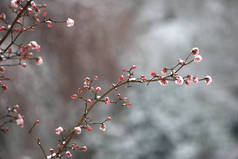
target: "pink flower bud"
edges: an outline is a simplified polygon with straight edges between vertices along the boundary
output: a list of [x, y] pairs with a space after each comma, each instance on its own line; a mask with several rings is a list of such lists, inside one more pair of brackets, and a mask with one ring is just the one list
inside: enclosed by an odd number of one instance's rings
[[122, 68], [121, 72], [126, 72], [128, 71], [124, 68]]
[[4, 31], [6, 29], [5, 26], [0, 26], [0, 32]]
[[78, 88], [77, 93], [80, 94], [84, 91], [80, 88]]
[[131, 69], [136, 69], [136, 65], [132, 65]]
[[152, 77], [155, 77], [156, 75], [155, 71], [152, 71], [151, 74]]
[[186, 86], [190, 86], [190, 82], [192, 82], [190, 80], [186, 80], [184, 81], [186, 85]]
[[123, 100], [124, 102], [128, 102], [129, 101], [127, 97], [124, 97]]
[[0, 68], [0, 72], [5, 73], [6, 72], [6, 68], [2, 66]]
[[71, 99], [77, 99], [78, 95], [77, 94], [73, 94], [72, 96], [71, 94]]
[[141, 79], [144, 80], [147, 78], [143, 75], [141, 75]]
[[188, 80], [189, 82], [193, 81], [193, 76], [191, 75], [187, 75]]
[[85, 152], [89, 149], [85, 146], [83, 146], [80, 148], [80, 150]]
[[98, 81], [98, 76], [96, 74], [94, 77], [95, 82], [97, 79]]
[[195, 84], [197, 84], [199, 80], [197, 75], [196, 74], [193, 78], [194, 85]]
[[26, 63], [22, 63], [21, 65], [24, 69], [25, 67], [26, 69], [27, 65]]
[[52, 28], [53, 24], [52, 21], [48, 20], [47, 22], [46, 20], [46, 24], [47, 24], [49, 28]]
[[47, 17], [47, 12], [44, 12], [42, 13], [44, 17]]
[[110, 104], [110, 100], [109, 97], [105, 97], [105, 104]]
[[205, 78], [206, 85], [208, 85], [212, 83], [212, 79], [211, 76], [207, 75]]
[[36, 57], [36, 65], [40, 65], [43, 64], [43, 60], [42, 57], [38, 56], [40, 57]]
[[100, 129], [102, 131], [106, 131], [106, 126], [103, 122], [103, 124], [101, 124]]
[[178, 75], [175, 81], [176, 84], [181, 85], [182, 85], [184, 81], [183, 77], [179, 76]]
[[27, 8], [29, 14], [32, 15], [33, 14], [33, 10], [31, 8]]
[[5, 92], [9, 91], [8, 90], [8, 87], [5, 85], [0, 86], [2, 87], [2, 91]]
[[16, 8], [18, 7], [18, 0], [11, 0], [11, 7]]
[[67, 27], [71, 27], [74, 26], [74, 20], [70, 18], [69, 17], [66, 21], [66, 23]]
[[161, 71], [162, 74], [166, 74], [167, 72], [167, 68], [165, 67], [163, 67]]
[[178, 58], [178, 62], [180, 65], [184, 65], [185, 63], [182, 59]]
[[15, 109], [17, 110], [21, 107], [17, 104], [12, 107]]
[[54, 153], [54, 149], [51, 148], [49, 151], [52, 155]]
[[66, 151], [65, 154], [65, 156], [69, 158], [73, 156], [72, 155], [70, 151]]
[[90, 132], [92, 131], [92, 127], [89, 125], [87, 125], [87, 131]]
[[100, 92], [101, 91], [101, 87], [96, 87], [96, 92]]
[[159, 81], [160, 85], [165, 86], [169, 83], [167, 82], [169, 81], [162, 79], [160, 80]]
[[87, 103], [91, 104], [89, 103], [92, 103], [92, 101], [93, 100], [89, 99], [88, 98]]
[[18, 113], [18, 118], [16, 120], [17, 125], [19, 125], [22, 129], [24, 126], [24, 116], [22, 116], [19, 114]]
[[63, 132], [63, 128], [62, 127], [58, 127], [56, 130], [56, 134], [59, 135]]
[[121, 75], [119, 81], [121, 82], [125, 80], [123, 79], [125, 79], [123, 75]]
[[119, 92], [116, 96], [117, 96], [119, 99], [121, 95], [120, 94]]
[[74, 128], [74, 129], [78, 135], [81, 134], [81, 127], [79, 126], [77, 127]]
[[198, 63], [202, 61], [202, 56], [201, 55], [197, 55], [194, 57], [194, 61]]
[[106, 119], [106, 121], [111, 121], [112, 119], [109, 115]]
[[192, 51], [191, 51], [193, 56], [195, 56], [199, 54], [199, 49], [197, 48], [193, 48]]
[[0, 15], [0, 19], [6, 20], [6, 14], [5, 13], [1, 13]]
[[41, 121], [37, 120], [36, 119], [35, 124], [40, 124], [40, 122]]

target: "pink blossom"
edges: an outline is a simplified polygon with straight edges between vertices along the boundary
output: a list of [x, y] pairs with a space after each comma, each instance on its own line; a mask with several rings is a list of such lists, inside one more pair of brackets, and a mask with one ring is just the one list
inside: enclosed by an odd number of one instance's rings
[[36, 65], [40, 65], [43, 64], [43, 60], [41, 56], [37, 57], [36, 58]]
[[79, 126], [77, 127], [74, 128], [74, 129], [78, 135], [81, 134], [81, 127]]
[[96, 92], [100, 92], [101, 91], [101, 87], [96, 87]]
[[199, 54], [199, 49], [196, 47], [191, 50], [193, 51], [191, 51], [193, 56], [195, 56]]
[[110, 104], [110, 100], [109, 97], [105, 97], [105, 104]]
[[207, 75], [205, 78], [206, 85], [208, 85], [212, 83], [212, 79], [211, 76]]
[[72, 155], [70, 151], [66, 151], [65, 153], [66, 157], [70, 158], [71, 156], [72, 158]]
[[16, 120], [17, 125], [19, 125], [22, 129], [24, 126], [24, 117], [19, 114], [18, 113], [18, 118]]
[[165, 67], [163, 67], [161, 71], [162, 74], [166, 74], [167, 72], [167, 68]]
[[69, 17], [66, 21], [66, 23], [67, 27], [71, 27], [74, 26], [74, 20], [70, 18]]
[[181, 85], [182, 85], [184, 81], [183, 77], [179, 76], [178, 75], [175, 81], [176, 84]]
[[194, 61], [198, 63], [202, 61], [202, 56], [201, 55], [197, 55], [194, 57]]
[[103, 122], [103, 124], [101, 124], [100, 129], [102, 131], [106, 131], [106, 126]]
[[59, 135], [63, 132], [63, 128], [62, 127], [58, 127], [56, 130], [56, 134]]

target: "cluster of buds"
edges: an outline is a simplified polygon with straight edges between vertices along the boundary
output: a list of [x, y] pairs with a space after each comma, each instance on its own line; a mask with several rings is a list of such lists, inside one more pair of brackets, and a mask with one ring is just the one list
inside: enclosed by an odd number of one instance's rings
[[[20, 66], [26, 69], [27, 65], [27, 60], [34, 60], [36, 65], [40, 65], [43, 64], [43, 60], [41, 56], [36, 56], [35, 50], [40, 53], [40, 45], [35, 41], [30, 41], [29, 43], [23, 42], [16, 42], [23, 33], [36, 30], [38, 26], [45, 23], [48, 27], [52, 27], [54, 23], [66, 23], [66, 27], [70, 27], [74, 26], [74, 20], [70, 18], [64, 21], [56, 21], [52, 20], [52, 18], [48, 16], [47, 12], [43, 11], [48, 6], [45, 4], [39, 4], [34, 0], [10, 0], [9, 8], [12, 12], [17, 14], [14, 20], [10, 23], [11, 19], [7, 17], [6, 13], [0, 13], [0, 32], [2, 38], [0, 40], [0, 73], [5, 73], [7, 69], [6, 68], [10, 66]], [[10, 78], [4, 75], [0, 75], [0, 85], [3, 92], [6, 92], [8, 89], [7, 85], [2, 80], [10, 80]], [[23, 22], [27, 19], [33, 22], [33, 24], [27, 24]], [[9, 40], [6, 39], [11, 39]]]
[[203, 78], [199, 79], [197, 74], [193, 75], [189, 74], [185, 76], [179, 75], [179, 71], [184, 67], [194, 62], [198, 63], [202, 61], [202, 57], [199, 53], [199, 49], [197, 48], [193, 48], [191, 51], [191, 52], [184, 60], [178, 57], [177, 64], [171, 68], [163, 67], [160, 72], [161, 72], [161, 74], [157, 73], [154, 71], [151, 72], [151, 78], [147, 78], [143, 75], [141, 75], [140, 79], [144, 82], [148, 82], [157, 81], [161, 84], [159, 85], [165, 86], [170, 82], [168, 81], [173, 81], [178, 85], [183, 85], [185, 82], [186, 86], [190, 86], [191, 83], [197, 84], [200, 81], [205, 81], [206, 85], [209, 85], [212, 81], [212, 80], [211, 76], [208, 75]]
[[[57, 154], [63, 153], [67, 149], [67, 145], [71, 140], [75, 134], [81, 134], [81, 129], [84, 128], [90, 132], [92, 129], [90, 125], [95, 124], [100, 125], [99, 129], [102, 131], [106, 131], [106, 122], [111, 121], [112, 117], [107, 117], [104, 121], [100, 122], [90, 122], [88, 115], [91, 110], [97, 103], [102, 102], [106, 104], [106, 105], [112, 103], [117, 104], [121, 101], [123, 106], [132, 106], [129, 102], [127, 97], [121, 97], [121, 94], [119, 92], [119, 88], [123, 86], [127, 88], [131, 87], [130, 83], [147, 83], [147, 85], [152, 82], [159, 82], [163, 86], [167, 85], [171, 81], [178, 85], [186, 84], [188, 87], [192, 81], [195, 85], [200, 81], [204, 81], [208, 86], [212, 82], [212, 78], [208, 75], [203, 78], [199, 79], [197, 74], [193, 75], [189, 74], [185, 76], [180, 75], [179, 72], [182, 68], [194, 62], [198, 63], [202, 61], [202, 57], [199, 53], [199, 48], [193, 48], [189, 55], [184, 59], [179, 58], [176, 65], [171, 68], [163, 67], [160, 74], [154, 71], [151, 72], [149, 78], [146, 78], [144, 74], [137, 78], [134, 73], [135, 69], [137, 68], [136, 65], [132, 65], [129, 69], [122, 68], [122, 73], [119, 77], [116, 83], [112, 84], [110, 88], [103, 93], [101, 87], [97, 86], [95, 89], [92, 84], [93, 84], [95, 80], [98, 80], [98, 77], [91, 79], [88, 77], [84, 78], [83, 86], [77, 89], [79, 90], [71, 96], [71, 99], [80, 99], [84, 100], [85, 104], [85, 110], [84, 114], [81, 119], [76, 126], [69, 135], [65, 136], [66, 140], [62, 147], [59, 149]], [[115, 90], [117, 99], [116, 101], [111, 100], [108, 95]], [[63, 132], [63, 128], [60, 127], [56, 129], [56, 134]], [[64, 154], [68, 157], [70, 157], [73, 155], [68, 151]], [[86, 93], [88, 92], [92, 93], [89, 95]], [[74, 149], [77, 149], [75, 145], [74, 144]]]
[[[84, 146], [79, 146], [77, 143], [73, 142], [72, 141], [71, 147], [67, 147], [63, 146], [66, 144], [65, 138], [66, 140], [67, 136], [65, 137], [63, 133], [66, 130], [62, 129], [64, 128], [60, 126], [59, 127], [55, 129], [56, 136], [57, 135], [61, 135], [61, 139], [57, 140], [59, 141], [57, 148], [61, 151], [59, 154], [59, 150], [56, 154], [55, 151], [52, 147], [50, 150], [50, 155], [47, 156], [47, 159], [52, 159], [55, 157], [65, 156], [69, 158], [72, 157], [72, 152], [71, 154], [70, 150], [80, 150], [84, 152], [88, 151], [87, 150], [87, 148], [84, 144]], [[91, 122], [90, 123], [89, 118], [85, 118], [84, 123], [81, 124], [81, 125], [73, 127], [72, 133], [75, 134], [79, 135], [82, 133], [82, 129], [86, 129], [88, 133], [92, 131], [92, 127], [89, 125], [100, 125], [99, 129], [102, 131], [106, 131], [106, 122], [108, 122], [112, 120], [112, 119], [109, 115], [104, 121], [100, 122]]]
[[3, 132], [8, 132], [9, 128], [6, 126], [10, 123], [14, 123], [14, 122], [22, 128], [24, 127], [24, 116], [22, 115], [18, 112], [20, 107], [18, 104], [16, 105], [15, 105], [11, 107], [7, 107], [7, 114], [3, 115], [4, 116], [0, 117], [0, 130]]

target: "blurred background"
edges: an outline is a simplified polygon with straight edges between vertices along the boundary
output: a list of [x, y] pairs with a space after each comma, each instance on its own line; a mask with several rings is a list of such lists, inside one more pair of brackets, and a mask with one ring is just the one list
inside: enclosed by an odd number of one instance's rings
[[[33, 134], [40, 137], [43, 145], [46, 150], [56, 146], [58, 140], [54, 130], [59, 126], [70, 129], [80, 117], [83, 110], [82, 104], [70, 99], [71, 94], [76, 91], [85, 76], [93, 77], [96, 73], [99, 77], [98, 84], [105, 90], [114, 81], [118, 79], [122, 67], [129, 67], [133, 64], [137, 65], [137, 73], [149, 76], [150, 72], [154, 70], [159, 72], [163, 66], [171, 66], [175, 64], [178, 57], [184, 58], [194, 46], [199, 47], [203, 59], [202, 63], [190, 65], [182, 72], [197, 73], [202, 77], [208, 74], [212, 76], [214, 82], [208, 86], [203, 83], [189, 87], [176, 85], [172, 83], [165, 87], [161, 87], [158, 82], [148, 85], [134, 85], [129, 89], [123, 89], [122, 94], [129, 97], [129, 101], [134, 105], [130, 108], [124, 108], [119, 105], [97, 105], [90, 115], [93, 120], [103, 120], [106, 116], [111, 115], [113, 119], [111, 123], [107, 124], [107, 131], [102, 133], [96, 125], [91, 133], [84, 133], [76, 140], [81, 145], [87, 145], [89, 149], [85, 152], [73, 152], [73, 159], [83, 158], [88, 159], [222, 159], [238, 159], [238, 61], [237, 45], [238, 37], [238, 0], [232, 0], [100, 0], [53, 0], [49, 1], [41, 0], [48, 4], [47, 14], [57, 20], [66, 19], [70, 17], [75, 20], [74, 28], [68, 28], [63, 24], [59, 24], [50, 29], [45, 26], [41, 26], [42, 31], [25, 34], [22, 40], [27, 41], [36, 40], [41, 46], [40, 54], [44, 59], [44, 65], [38, 67], [33, 65], [27, 68], [13, 68], [6, 73], [14, 80], [9, 82], [9, 92], [0, 95], [0, 114], [4, 114], [6, 107], [18, 104], [22, 107], [21, 113], [25, 115], [25, 130], [12, 123], [8, 134], [0, 133], [0, 159], [37, 159], [43, 158], [39, 148], [35, 142], [28, 136], [27, 131], [36, 119], [40, 120], [40, 126], [34, 130]], [[7, 11], [8, 0], [0, 1], [1, 12]]]

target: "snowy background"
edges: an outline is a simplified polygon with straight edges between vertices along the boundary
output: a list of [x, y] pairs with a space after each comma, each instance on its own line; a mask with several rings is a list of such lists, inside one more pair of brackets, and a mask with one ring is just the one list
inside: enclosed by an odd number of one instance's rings
[[[165, 88], [156, 83], [147, 86], [137, 85], [130, 89], [124, 89], [123, 94], [127, 95], [133, 106], [129, 108], [123, 108], [119, 105], [99, 105], [93, 110], [92, 115], [96, 120], [103, 120], [109, 113], [113, 119], [111, 123], [107, 124], [108, 130], [102, 133], [96, 126], [93, 132], [82, 134], [78, 141], [82, 145], [86, 144], [90, 150], [86, 152], [74, 152], [72, 158], [99, 159], [225, 159], [238, 159], [238, 153], [238, 57], [238, 23], [237, 19], [238, 13], [238, 0], [114, 0], [67, 0], [44, 1], [48, 4], [48, 14], [59, 19], [65, 19], [69, 17], [75, 19], [75, 26], [67, 29], [64, 24], [55, 25], [52, 29], [42, 26], [42, 31], [31, 34], [26, 34], [24, 38], [27, 41], [36, 40], [41, 46], [41, 55], [44, 59], [44, 65], [37, 67], [33, 65], [25, 69], [17, 68], [7, 71], [13, 80], [9, 84], [9, 92], [0, 95], [0, 114], [4, 113], [6, 107], [18, 103], [22, 108], [26, 118], [25, 129], [12, 125], [8, 134], [0, 133], [0, 159], [37, 159], [43, 158], [38, 147], [26, 133], [34, 120], [40, 119], [41, 124], [33, 133], [40, 137], [46, 150], [56, 145], [55, 129], [59, 126], [70, 129], [81, 116], [83, 108], [78, 102], [70, 100], [70, 96], [79, 86], [84, 77], [98, 75], [100, 83], [104, 90], [114, 81], [118, 79], [122, 67], [128, 67], [136, 63], [138, 74], [142, 73], [148, 76], [152, 70], [160, 71], [161, 67], [174, 65], [178, 57], [184, 58], [194, 46], [198, 46], [203, 57], [203, 62], [186, 68], [184, 72], [197, 73], [201, 76], [209, 74], [213, 77], [213, 84], [207, 87], [202, 83], [193, 87], [178, 86], [172, 83]], [[0, 11], [7, 11], [8, 0], [0, 1]]]

